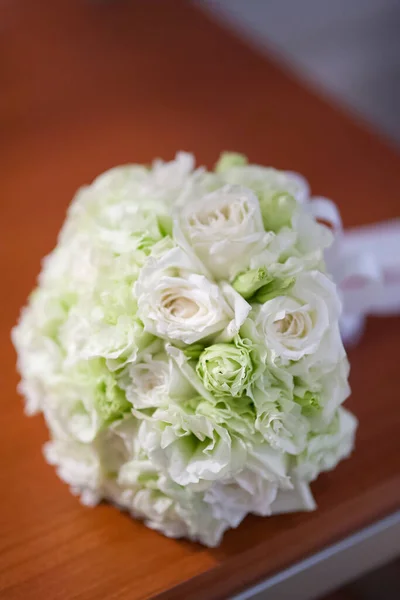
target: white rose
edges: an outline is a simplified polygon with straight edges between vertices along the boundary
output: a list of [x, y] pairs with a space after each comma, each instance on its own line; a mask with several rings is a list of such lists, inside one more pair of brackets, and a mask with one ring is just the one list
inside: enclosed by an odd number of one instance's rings
[[220, 287], [211, 281], [204, 275], [196, 272], [196, 267], [180, 248], [174, 248], [158, 259], [151, 258], [142, 270], [134, 289], [138, 303], [138, 313], [144, 324], [145, 330], [164, 339], [180, 341], [189, 344], [212, 335], [225, 331], [228, 338], [234, 336], [246, 318], [251, 306], [246, 302], [227, 284]]
[[131, 205], [145, 201], [147, 207], [149, 200], [153, 205], [155, 201], [168, 203], [180, 195], [185, 187], [190, 184], [194, 174], [194, 158], [190, 153], [178, 152], [174, 160], [167, 162], [160, 160], [155, 160], [151, 169], [140, 165], [126, 165], [109, 170], [97, 177], [90, 188], [86, 188], [82, 191], [91, 191], [96, 200], [100, 200], [101, 204], [118, 204], [130, 201]]
[[243, 467], [246, 457], [245, 446], [241, 439], [236, 436], [231, 436], [227, 429], [215, 423], [205, 416], [194, 413], [192, 408], [170, 402], [169, 406], [164, 408], [157, 408], [151, 417], [133, 409], [133, 415], [142, 420], [139, 429], [138, 439], [140, 444], [154, 465], [168, 473], [175, 483], [185, 486], [189, 485], [197, 490], [199, 485], [209, 487], [210, 482], [240, 471]]
[[[339, 406], [347, 399], [350, 394], [350, 389], [348, 381], [349, 371], [349, 365], [347, 359], [343, 358], [333, 370], [325, 373], [318, 368], [314, 371], [315, 367], [301, 374], [302, 368], [298, 369], [300, 374], [296, 376], [296, 384], [294, 388], [294, 393], [296, 400], [302, 407], [302, 411], [307, 417], [313, 431], [320, 431], [325, 429], [331, 422]], [[301, 366], [298, 362], [297, 365]]]
[[317, 271], [313, 271], [299, 275], [293, 288], [288, 296], [279, 296], [264, 303], [258, 310], [255, 320], [255, 329], [261, 337], [260, 343], [264, 343], [273, 361], [278, 359], [283, 363], [290, 361], [298, 361], [304, 357], [317, 352], [325, 335], [333, 325], [336, 325], [340, 312], [340, 303], [334, 283], [325, 275]]
[[174, 237], [181, 242], [182, 238], [191, 246], [213, 276], [217, 279], [230, 279], [238, 272], [248, 267], [251, 255], [260, 252], [272, 235], [265, 232], [258, 199], [254, 193], [249, 189], [239, 186], [226, 185], [194, 202], [186, 204], [176, 216], [174, 222]]
[[301, 414], [301, 408], [295, 403], [281, 396], [279, 403], [263, 401], [259, 407], [256, 400], [257, 411], [256, 428], [274, 449], [294, 455], [300, 454], [306, 446], [309, 427], [307, 420]]
[[12, 331], [12, 340], [18, 352], [18, 368], [23, 376], [18, 389], [25, 397], [25, 412], [30, 415], [39, 412], [42, 408], [49, 382], [57, 381], [62, 368], [63, 354], [55, 339], [60, 325], [65, 321], [67, 313], [62, 302], [64, 296], [59, 297], [45, 289], [35, 291], [31, 298], [31, 302], [29, 306], [23, 309], [18, 324]]
[[341, 337], [339, 327], [338, 321], [333, 321], [328, 330], [323, 337], [316, 353], [307, 355], [297, 362], [293, 362], [286, 368], [291, 375], [302, 378], [311, 387], [324, 376], [331, 373], [339, 363], [345, 360], [346, 354]]
[[308, 483], [300, 479], [295, 475], [291, 474], [292, 489], [279, 489], [277, 495], [270, 508], [270, 513], [271, 515], [302, 511], [311, 511], [316, 509], [316, 504], [311, 491], [310, 487]]
[[96, 505], [102, 498], [102, 490], [103, 478], [101, 466], [98, 454], [93, 446], [72, 441], [58, 439], [45, 444], [43, 451], [45, 458], [49, 464], [56, 466], [58, 476], [64, 481], [71, 486], [71, 491], [75, 494], [81, 496], [81, 503], [88, 505]]
[[246, 515], [249, 513], [265, 516], [271, 514], [271, 503], [275, 500], [278, 488], [277, 484], [267, 480], [259, 474], [254, 472], [250, 469], [244, 468], [240, 473], [233, 477], [221, 481], [217, 481], [205, 492], [204, 499], [211, 507], [213, 516], [217, 519], [223, 519], [228, 520], [230, 527], [237, 527]]
[[209, 505], [204, 501], [202, 492], [193, 491], [174, 482], [147, 457], [136, 431], [137, 419], [126, 419], [112, 425], [113, 436], [104, 449], [109, 451], [110, 441], [115, 448], [115, 438], [120, 436], [128, 453], [120, 448], [119, 453], [123, 462], [110, 470], [118, 473], [117, 479], [113, 483], [107, 482], [106, 494], [108, 498], [118, 505], [130, 511], [132, 515], [145, 521], [146, 525], [171, 537], [187, 537], [195, 541], [199, 541], [210, 546], [215, 546], [220, 540], [224, 531], [228, 526], [227, 520], [223, 518], [219, 520], [215, 519]]
[[94, 443], [82, 443], [76, 440], [56, 437], [45, 445], [43, 449], [44, 456], [48, 463], [56, 466], [59, 477], [71, 486], [71, 490], [75, 495], [79, 495], [82, 504], [93, 505], [97, 503], [103, 498], [109, 498], [116, 487], [115, 477], [109, 478], [109, 473], [117, 473], [128, 458], [130, 454], [128, 446], [138, 443], [135, 438], [137, 427], [136, 420], [132, 418], [112, 423], [109, 429], [105, 429], [99, 434]]
[[308, 481], [316, 479], [320, 472], [330, 470], [336, 467], [339, 461], [349, 456], [354, 446], [354, 438], [358, 423], [356, 418], [348, 411], [342, 407], [339, 407], [334, 418], [328, 427], [321, 433], [311, 435], [305, 450], [301, 455], [296, 458], [296, 463], [295, 472], [299, 478]]
[[155, 182], [162, 188], [177, 188], [183, 186], [187, 179], [193, 173], [195, 165], [194, 155], [186, 152], [178, 152], [174, 160], [169, 162], [157, 159], [153, 162], [152, 175]]
[[129, 365], [120, 376], [119, 381], [119, 385], [125, 390], [127, 399], [136, 409], [140, 409], [161, 406], [168, 403], [171, 398], [186, 398], [195, 393], [185, 377], [181, 374], [174, 361], [163, 353], [152, 355], [147, 353], [139, 362]]
[[143, 349], [152, 339], [150, 335], [144, 332], [142, 323], [132, 313], [118, 315], [114, 322], [107, 322], [107, 312], [102, 306], [97, 306], [89, 300], [85, 300], [71, 310], [67, 321], [60, 330], [60, 340], [66, 351], [66, 364], [73, 364], [79, 360], [88, 360], [100, 357], [107, 359], [107, 365], [110, 370], [116, 370], [131, 362], [135, 361], [139, 351]]
[[83, 443], [91, 443], [105, 427], [129, 414], [131, 407], [130, 403], [126, 400], [125, 395], [118, 385], [115, 375], [107, 369], [102, 359], [88, 361], [82, 361], [64, 370], [53, 380], [47, 382], [42, 410], [49, 428], [54, 438], [65, 439], [73, 439]]
[[202, 492], [194, 492], [185, 487], [176, 484], [162, 472], [156, 469], [150, 461], [143, 459], [135, 459], [124, 464], [120, 470], [118, 478], [118, 485], [112, 491], [111, 499], [118, 505], [130, 511], [134, 517], [143, 519], [148, 527], [161, 532], [165, 535], [176, 538], [185, 537], [202, 543], [208, 546], [216, 546], [220, 541], [223, 533], [229, 524], [225, 518], [218, 519], [214, 518], [211, 508], [204, 500]]

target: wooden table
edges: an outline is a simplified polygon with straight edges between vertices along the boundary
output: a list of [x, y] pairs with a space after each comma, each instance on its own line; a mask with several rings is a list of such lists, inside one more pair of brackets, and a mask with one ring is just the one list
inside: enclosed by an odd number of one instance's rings
[[250, 517], [235, 531], [227, 533], [220, 548], [211, 550], [186, 542], [167, 539], [109, 507], [83, 508], [42, 459], [41, 446], [48, 436], [41, 418], [25, 419], [16, 390], [15, 356], [9, 341], [9, 331], [38, 273], [40, 258], [52, 248], [74, 190], [106, 168], [119, 163], [148, 161], [155, 156], [171, 158], [177, 149], [193, 150], [201, 163], [212, 164], [222, 149], [238, 149], [255, 161], [305, 173], [315, 193], [332, 197], [339, 204], [346, 227], [393, 217], [399, 208], [400, 158], [384, 141], [321, 99], [184, 2], [169, 0], [97, 2], [70, 0], [18, 0], [2, 3], [0, 19], [1, 219], [0, 223], [1, 269], [0, 355], [2, 371], [0, 478], [0, 597], [10, 599], [138, 599], [158, 594], [167, 599], [223, 599], [392, 512], [400, 504], [399, 359], [400, 320], [396, 319], [371, 319], [361, 345], [351, 352], [353, 395], [347, 406], [361, 419], [356, 452], [332, 473], [321, 476], [312, 487], [320, 509], [313, 514], [301, 514], [265, 519]]

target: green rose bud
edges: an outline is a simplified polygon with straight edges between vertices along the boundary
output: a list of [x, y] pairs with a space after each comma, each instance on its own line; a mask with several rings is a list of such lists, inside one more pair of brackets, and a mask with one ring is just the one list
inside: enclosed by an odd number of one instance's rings
[[318, 412], [321, 408], [319, 396], [316, 392], [306, 391], [302, 397], [295, 395], [294, 400], [300, 405], [302, 409], [302, 413], [306, 416], [311, 416]]
[[238, 274], [232, 284], [233, 288], [245, 299], [249, 299], [261, 288], [272, 281], [273, 278], [270, 276], [265, 268], [261, 267], [260, 268], [252, 269]]
[[254, 298], [255, 302], [264, 303], [274, 298], [279, 296], [286, 295], [295, 282], [295, 278], [293, 276], [292, 278], [280, 279], [274, 279], [258, 290]]
[[204, 345], [203, 345], [199, 343], [195, 343], [188, 346], [183, 350], [184, 355], [188, 357], [190, 359], [196, 359], [196, 361], [204, 350]]
[[291, 227], [293, 214], [297, 206], [297, 202], [293, 196], [286, 192], [274, 192], [271, 196], [271, 192], [262, 192], [259, 196], [259, 200], [261, 212], [265, 229], [269, 231], [277, 232], [284, 227]]
[[254, 367], [249, 348], [241, 342], [235, 343], [221, 343], [210, 346], [203, 351], [199, 358], [196, 369], [197, 373], [202, 380], [205, 388], [216, 396], [229, 396], [238, 397], [245, 393], [249, 385], [254, 371]]
[[221, 173], [230, 169], [234, 167], [243, 166], [248, 163], [247, 157], [239, 153], [229, 152], [225, 152], [221, 154], [221, 155], [215, 167], [215, 171], [218, 173]]

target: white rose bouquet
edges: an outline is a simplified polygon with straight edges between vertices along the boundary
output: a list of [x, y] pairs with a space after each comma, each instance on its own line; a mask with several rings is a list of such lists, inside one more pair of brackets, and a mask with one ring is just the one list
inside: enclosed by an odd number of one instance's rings
[[45, 456], [84, 504], [92, 505], [105, 498], [168, 536], [189, 538], [210, 546], [218, 545], [225, 529], [237, 526], [248, 513], [265, 515], [316, 508], [309, 485], [321, 471], [331, 469], [352, 450], [357, 420], [341, 406], [349, 394], [348, 366], [338, 327], [340, 304], [335, 285], [325, 271], [324, 252], [334, 240], [329, 228], [316, 222], [307, 184], [300, 175], [247, 164], [243, 155], [223, 154], [213, 172], [194, 168], [193, 156], [180, 152], [172, 163], [157, 161], [150, 167], [131, 165], [113, 168], [79, 191], [69, 210], [57, 247], [45, 260], [39, 283], [13, 332], [27, 414], [43, 413], [52, 438], [44, 447]]

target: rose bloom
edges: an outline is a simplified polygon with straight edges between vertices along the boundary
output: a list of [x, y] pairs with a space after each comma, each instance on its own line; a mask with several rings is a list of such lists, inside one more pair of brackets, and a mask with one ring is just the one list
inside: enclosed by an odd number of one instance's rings
[[193, 393], [193, 389], [177, 367], [174, 361], [164, 353], [160, 353], [152, 355], [149, 353], [144, 355], [141, 360], [126, 367], [119, 377], [119, 384], [125, 391], [127, 400], [132, 403], [133, 407], [139, 409], [156, 407], [168, 404], [171, 398], [184, 398]]
[[265, 231], [257, 197], [251, 190], [240, 186], [227, 185], [219, 190], [206, 195], [197, 201], [188, 203], [181, 211], [175, 220], [175, 236], [178, 240], [183, 236], [206, 266], [210, 273], [217, 279], [230, 279], [239, 271], [248, 266], [251, 255], [260, 252], [272, 235]]
[[203, 275], [192, 271], [197, 268], [181, 248], [173, 248], [157, 259], [150, 258], [148, 265], [143, 268], [134, 289], [138, 300], [138, 312], [148, 332], [171, 341], [176, 340], [189, 344], [226, 330], [228, 337], [233, 337], [244, 321], [250, 309], [250, 305], [227, 284], [219, 286]]
[[266, 302], [258, 309], [255, 321], [255, 327], [270, 355], [273, 361], [277, 358], [282, 362], [297, 361], [307, 355], [316, 353], [324, 336], [332, 325], [336, 323], [340, 310], [340, 303], [337, 296], [334, 283], [325, 275], [317, 271], [311, 271], [299, 275], [289, 295], [276, 297]]

